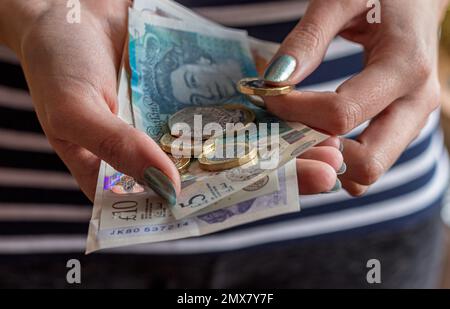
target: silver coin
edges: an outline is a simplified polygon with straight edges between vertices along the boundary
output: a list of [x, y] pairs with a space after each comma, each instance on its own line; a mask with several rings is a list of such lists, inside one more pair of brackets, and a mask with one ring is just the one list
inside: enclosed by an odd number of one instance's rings
[[[219, 134], [224, 132], [227, 124], [245, 123], [245, 114], [239, 110], [229, 110], [219, 107], [188, 107], [179, 111], [170, 117], [168, 121], [169, 128], [173, 136], [180, 136], [186, 128], [184, 126], [186, 125], [190, 128], [191, 134], [195, 134], [191, 137], [198, 136], [202, 136], [202, 139], [207, 139], [213, 135], [211, 134], [204, 133], [205, 126], [212, 123], [217, 124], [222, 128], [222, 132], [211, 132], [214, 134]], [[201, 125], [195, 123], [195, 116], [201, 116]]]
[[265, 176], [265, 177], [255, 182], [255, 183], [248, 186], [244, 188], [243, 189], [243, 190], [248, 192], [257, 191], [261, 189], [265, 186], [266, 186], [270, 179], [269, 179], [270, 177], [269, 176]]
[[261, 168], [259, 164], [253, 164], [255, 165], [248, 166], [246, 165], [234, 168], [227, 171], [225, 175], [230, 181], [238, 182], [242, 182], [250, 180], [256, 177], [264, 172], [265, 171]]

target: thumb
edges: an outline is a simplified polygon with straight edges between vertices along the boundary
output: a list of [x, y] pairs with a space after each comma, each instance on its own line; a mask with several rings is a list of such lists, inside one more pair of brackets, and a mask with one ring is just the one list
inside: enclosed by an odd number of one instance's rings
[[330, 43], [341, 30], [352, 18], [366, 9], [365, 5], [366, 1], [357, 0], [345, 1], [312, 0], [303, 18], [286, 38], [265, 72], [264, 78], [269, 84], [284, 85], [293, 85], [298, 83], [310, 74], [318, 67], [322, 60]]
[[119, 171], [133, 177], [138, 181], [147, 185], [172, 205], [176, 204], [176, 197], [181, 189], [179, 173], [172, 161], [161, 149], [158, 144], [145, 134], [130, 126], [110, 112], [105, 113], [104, 110], [100, 112], [85, 113], [82, 118], [81, 125], [77, 125], [77, 121], [73, 122], [71, 126], [64, 126], [64, 138], [73, 142], [87, 149]]

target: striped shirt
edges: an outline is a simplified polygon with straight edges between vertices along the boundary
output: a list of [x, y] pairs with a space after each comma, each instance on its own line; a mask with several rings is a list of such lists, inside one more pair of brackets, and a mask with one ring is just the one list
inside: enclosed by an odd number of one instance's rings
[[[10, 51], [0, 45], [0, 254], [15, 254], [83, 252], [92, 206], [86, 197], [80, 192], [76, 183], [48, 143], [35, 115], [24, 77], [19, 64]], [[114, 249], [109, 252], [146, 253], [202, 253], [232, 250], [358, 229], [381, 229], [387, 224], [401, 224], [407, 219], [424, 216], [432, 207], [439, 207], [447, 185], [448, 161], [439, 128], [439, 111], [431, 115], [427, 124], [418, 137], [401, 156], [391, 170], [362, 197], [353, 199], [345, 192], [327, 195], [301, 196], [302, 212], [279, 216], [203, 237]], [[306, 9], [307, 3], [303, 1], [209, 0], [185, 0], [180, 2], [195, 9], [199, 13], [225, 25], [245, 29], [253, 37], [280, 42], [295, 25]], [[319, 68], [299, 85], [304, 89], [323, 91], [335, 90], [341, 83], [362, 69], [363, 61], [362, 47], [336, 37]], [[349, 138], [354, 137], [365, 128], [365, 124], [351, 132]]]

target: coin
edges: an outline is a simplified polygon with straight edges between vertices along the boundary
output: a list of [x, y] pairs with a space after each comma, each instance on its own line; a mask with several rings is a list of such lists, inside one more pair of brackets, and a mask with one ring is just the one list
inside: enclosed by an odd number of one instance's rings
[[[169, 119], [168, 124], [170, 131], [173, 136], [180, 136], [187, 127], [193, 135], [193, 138], [199, 137], [205, 140], [215, 135], [220, 134], [225, 130], [227, 124], [232, 124], [241, 123], [245, 121], [243, 113], [241, 111], [233, 110], [228, 110], [220, 106], [213, 107], [191, 107], [185, 108], [172, 115]], [[222, 132], [205, 132], [204, 128], [209, 124], [216, 124], [222, 128]], [[199, 118], [194, 116], [201, 116], [201, 122], [196, 123]]]
[[218, 147], [222, 147], [227, 144], [231, 145], [232, 144], [252, 144], [253, 147], [256, 147], [256, 142], [258, 135], [258, 131], [249, 129], [248, 131], [248, 126], [244, 126], [233, 131], [228, 131], [221, 135], [215, 136], [205, 141], [203, 145], [203, 154], [210, 153]]
[[182, 174], [186, 172], [190, 166], [191, 160], [190, 158], [184, 158], [182, 157], [178, 158], [168, 154], [168, 156], [172, 161], [176, 167], [180, 174]]
[[[233, 133], [235, 143], [244, 143], [244, 141], [239, 139], [242, 133], [247, 134], [252, 133], [247, 130], [249, 124], [254, 123], [256, 116], [254, 111], [241, 104], [237, 104], [231, 103], [223, 106], [224, 109], [235, 112], [241, 114], [242, 124], [244, 124], [244, 127], [235, 127], [231, 130], [226, 131], [222, 134], [215, 135], [215, 136], [206, 140], [203, 145], [203, 152], [207, 152], [214, 149], [216, 143], [224, 144], [228, 142], [229, 134]], [[244, 138], [246, 141], [254, 135], [254, 133], [249, 136], [245, 135]]]
[[[222, 153], [218, 153], [217, 148], [215, 148], [210, 152], [203, 153], [198, 157], [199, 166], [203, 169], [209, 171], [221, 171], [244, 165], [249, 162], [257, 158], [257, 147], [250, 147], [249, 144], [243, 143], [239, 143], [237, 144], [233, 143], [231, 144], [224, 144], [222, 149]], [[230, 152], [234, 153], [232, 157], [227, 157], [227, 154]]]
[[270, 179], [270, 177], [268, 176], [266, 176], [261, 179], [250, 185], [242, 189], [243, 191], [252, 192], [257, 191], [261, 189], [265, 186], [266, 186]]
[[[180, 142], [176, 145], [174, 150], [179, 151], [179, 154], [186, 157], [187, 153], [191, 158], [197, 156], [203, 152], [212, 150], [213, 144], [211, 143], [206, 144], [206, 143], [201, 141], [197, 141], [190, 139], [179, 141], [180, 137], [175, 137], [167, 133], [163, 135], [159, 142], [160, 146], [162, 150], [169, 154], [175, 155], [172, 150], [172, 147], [175, 141]], [[186, 148], [186, 153], [183, 152]]]
[[268, 85], [264, 80], [256, 78], [244, 78], [238, 82], [238, 91], [246, 95], [269, 96], [276, 96], [285, 95], [293, 91], [294, 86], [290, 85], [286, 86], [276, 86]]
[[254, 122], [256, 117], [254, 112], [250, 109], [241, 104], [227, 104], [223, 106], [224, 109], [237, 112], [242, 113], [241, 119], [242, 117], [244, 120], [242, 123], [245, 125]]
[[260, 167], [260, 165], [256, 163], [258, 163], [257, 158], [254, 159], [255, 162], [249, 166], [242, 167], [242, 166], [232, 169], [226, 172], [225, 175], [227, 179], [233, 182], [242, 182], [247, 181], [253, 179], [257, 177], [265, 171]]
[[[174, 150], [179, 151], [179, 154], [184, 156], [188, 155], [192, 157], [200, 154], [204, 151], [203, 148], [203, 144], [201, 141], [197, 141], [190, 139], [183, 139], [183, 137], [177, 137], [179, 138], [173, 136], [166, 132], [161, 138], [159, 142], [160, 146], [163, 151], [167, 153], [172, 154], [172, 147], [175, 141], [179, 142], [174, 148]], [[184, 140], [177, 140], [181, 138]]]

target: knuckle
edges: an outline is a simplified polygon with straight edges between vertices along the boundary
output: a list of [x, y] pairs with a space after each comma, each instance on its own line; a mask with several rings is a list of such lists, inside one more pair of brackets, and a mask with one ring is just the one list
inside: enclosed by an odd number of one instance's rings
[[374, 184], [384, 173], [385, 169], [381, 162], [376, 157], [372, 156], [364, 159], [364, 163], [361, 166], [361, 173], [359, 178], [357, 182], [363, 185], [368, 186]]
[[346, 189], [349, 194], [354, 197], [360, 197], [367, 193], [367, 192], [369, 188], [368, 186], [354, 185], [351, 187]]
[[127, 141], [123, 138], [117, 134], [109, 134], [99, 140], [98, 146], [98, 153], [100, 153], [104, 160], [105, 160], [112, 164], [116, 169], [122, 170], [124, 166], [122, 155], [123, 151], [129, 149], [129, 145], [127, 145]]
[[287, 42], [288, 45], [296, 49], [300, 49], [306, 52], [311, 54], [315, 53], [324, 41], [324, 34], [322, 28], [317, 24], [313, 22], [305, 22], [291, 33], [288, 37]]
[[330, 114], [331, 118], [329, 131], [335, 135], [344, 135], [356, 127], [363, 114], [361, 105], [357, 103], [350, 99], [346, 99], [342, 97], [340, 97], [331, 104]]
[[413, 71], [416, 73], [414, 74], [419, 81], [423, 81], [427, 80], [432, 73], [433, 69], [433, 62], [431, 58], [429, 57], [427, 53], [419, 49], [414, 52], [409, 61], [407, 65], [411, 65], [412, 62], [413, 66]]

